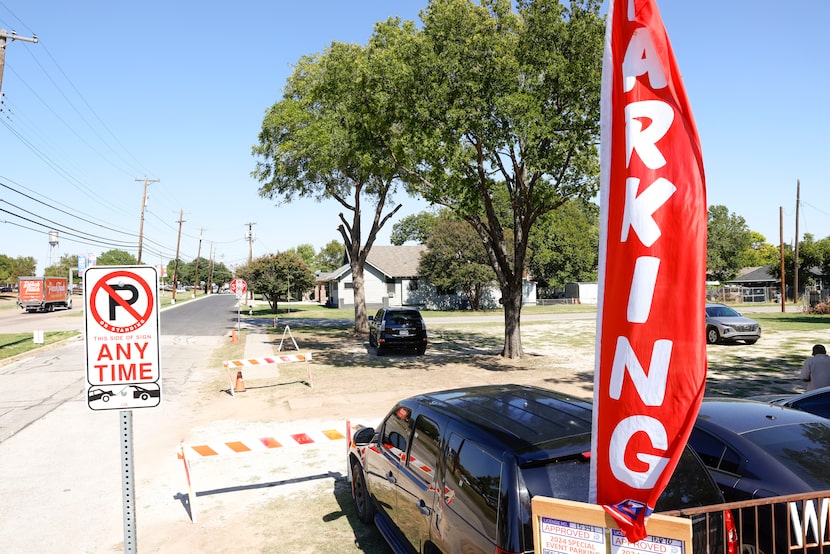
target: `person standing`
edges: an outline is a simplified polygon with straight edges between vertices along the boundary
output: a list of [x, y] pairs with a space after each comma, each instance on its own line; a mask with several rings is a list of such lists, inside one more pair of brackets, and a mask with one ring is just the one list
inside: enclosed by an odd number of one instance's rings
[[812, 390], [830, 385], [830, 356], [827, 355], [825, 347], [820, 344], [815, 344], [812, 349], [812, 356], [804, 361], [800, 374], [801, 380], [807, 382], [807, 390]]

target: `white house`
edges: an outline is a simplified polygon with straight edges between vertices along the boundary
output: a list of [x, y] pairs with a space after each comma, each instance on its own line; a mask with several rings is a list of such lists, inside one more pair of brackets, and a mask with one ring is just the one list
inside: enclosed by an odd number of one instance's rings
[[[426, 250], [426, 246], [421, 245], [405, 246], [372, 246], [364, 268], [364, 285], [367, 308], [371, 311], [372, 308], [383, 306], [414, 306], [430, 309], [467, 309], [467, 299], [461, 294], [440, 294], [434, 286], [419, 277], [418, 268], [421, 254]], [[331, 307], [347, 307], [354, 306], [354, 295], [352, 273], [350, 266], [346, 264], [332, 272], [319, 274], [317, 278], [318, 299]], [[500, 292], [498, 286], [493, 286], [486, 292], [482, 301], [482, 308], [495, 308], [499, 306]], [[535, 282], [525, 281], [523, 303], [536, 304], [536, 289]]]

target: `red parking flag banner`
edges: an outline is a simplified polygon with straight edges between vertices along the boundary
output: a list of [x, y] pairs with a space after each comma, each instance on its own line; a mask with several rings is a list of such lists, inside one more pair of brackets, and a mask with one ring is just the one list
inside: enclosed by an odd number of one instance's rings
[[599, 284], [590, 498], [612, 515], [630, 543], [647, 537], [646, 522], [675, 468], [693, 426], [704, 391], [707, 367], [705, 335], [705, 287], [707, 212], [703, 164], [697, 131], [671, 46], [654, 0], [610, 0], [603, 65], [601, 141], [601, 222]]

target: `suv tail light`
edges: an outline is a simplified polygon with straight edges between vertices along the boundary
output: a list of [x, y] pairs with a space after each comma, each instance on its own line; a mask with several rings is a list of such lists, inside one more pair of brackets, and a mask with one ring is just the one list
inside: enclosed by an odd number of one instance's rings
[[724, 527], [726, 543], [726, 550], [727, 554], [738, 554], [739, 542], [737, 530], [735, 526], [734, 519], [731, 510], [723, 510], [724, 522]]

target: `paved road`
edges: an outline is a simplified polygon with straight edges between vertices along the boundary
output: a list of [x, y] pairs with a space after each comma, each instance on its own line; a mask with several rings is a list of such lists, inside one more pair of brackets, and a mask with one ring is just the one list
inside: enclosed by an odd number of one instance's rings
[[70, 310], [60, 309], [53, 312], [29, 313], [21, 310], [15, 306], [11, 306], [12, 302], [8, 300], [3, 300], [4, 304], [8, 302], [10, 306], [0, 310], [0, 333], [15, 333], [28, 332], [36, 330], [51, 331], [74, 330], [82, 330], [84, 322], [81, 308], [84, 300], [79, 296], [74, 296], [73, 301], [74, 308]]
[[[85, 350], [84, 339], [80, 336], [63, 345], [0, 366], [0, 490], [0, 552], [109, 552], [118, 549], [124, 533], [121, 492], [119, 410], [93, 411], [87, 406]], [[162, 404], [156, 408], [134, 410], [136, 470], [146, 475], [153, 465], [176, 461], [171, 449], [191, 428], [189, 408], [183, 400], [205, 380], [214, 378], [216, 369], [209, 358], [235, 320], [234, 297], [228, 294], [183, 303], [162, 312]], [[34, 329], [83, 329], [83, 317], [67, 312], [24, 314], [8, 309], [0, 311], [0, 333]]]
[[220, 336], [229, 332], [237, 324], [237, 303], [235, 295], [223, 294], [208, 296], [178, 304], [161, 312], [160, 328], [163, 336], [185, 335], [190, 336]]

